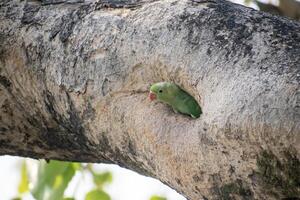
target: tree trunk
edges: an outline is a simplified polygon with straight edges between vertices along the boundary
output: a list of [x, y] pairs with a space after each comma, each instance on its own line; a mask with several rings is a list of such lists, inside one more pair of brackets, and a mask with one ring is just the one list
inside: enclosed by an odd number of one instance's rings
[[[207, 199], [274, 199], [298, 197], [300, 193], [300, 101], [300, 26], [298, 22], [274, 16], [221, 0], [171, 0], [165, 1], [119, 0], [92, 1], [76, 0], [43, 0], [39, 1], [1, 0], [0, 8], [0, 153], [37, 158], [90, 162], [102, 162], [115, 163], [143, 174], [157, 178], [192, 200]], [[152, 103], [146, 97], [150, 84], [161, 81], [170, 81], [175, 82], [195, 97], [202, 107], [203, 114], [197, 119], [174, 113], [166, 104]]]

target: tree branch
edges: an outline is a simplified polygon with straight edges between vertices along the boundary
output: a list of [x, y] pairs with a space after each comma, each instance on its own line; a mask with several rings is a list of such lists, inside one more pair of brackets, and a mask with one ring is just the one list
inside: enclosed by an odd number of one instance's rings
[[[270, 15], [224, 1], [123, 1], [107, 1], [106, 6], [98, 6], [104, 1], [29, 1], [5, 0], [0, 3], [0, 153], [38, 158], [91, 162], [103, 162], [116, 163], [122, 166], [159, 179], [191, 199], [275, 199], [299, 196], [300, 108], [299, 103], [300, 23]], [[151, 84], [159, 81], [170, 81], [175, 82], [195, 97], [203, 109], [203, 115], [196, 120], [174, 113], [166, 105], [149, 102], [146, 92]]]

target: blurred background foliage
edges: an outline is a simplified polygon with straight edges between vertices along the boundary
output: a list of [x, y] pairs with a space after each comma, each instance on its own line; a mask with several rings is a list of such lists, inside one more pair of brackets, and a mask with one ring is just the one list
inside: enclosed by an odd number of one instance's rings
[[251, 4], [256, 4], [259, 9], [259, 10], [270, 13], [276, 15], [278, 15], [288, 17], [295, 20], [300, 20], [300, 1], [298, 0], [244, 0], [244, 4], [247, 6], [249, 6]]
[[[24, 194], [30, 193], [34, 199], [39, 200], [75, 200], [75, 194], [72, 196], [65, 196], [64, 193], [72, 179], [77, 172], [85, 173], [89, 173], [93, 178], [93, 186], [90, 191], [85, 194], [85, 200], [111, 200], [110, 195], [105, 191], [104, 186], [113, 182], [113, 176], [111, 172], [107, 171], [99, 173], [94, 170], [93, 164], [88, 164], [72, 162], [68, 162], [52, 160], [48, 162], [41, 160], [38, 165], [38, 171], [36, 175], [30, 174], [30, 165], [27, 165], [25, 158], [21, 165], [20, 176], [20, 181], [18, 187], [18, 196], [12, 200], [22, 200]], [[156, 195], [152, 195], [149, 200], [167, 200], [167, 198]], [[34, 177], [32, 181], [30, 177]]]

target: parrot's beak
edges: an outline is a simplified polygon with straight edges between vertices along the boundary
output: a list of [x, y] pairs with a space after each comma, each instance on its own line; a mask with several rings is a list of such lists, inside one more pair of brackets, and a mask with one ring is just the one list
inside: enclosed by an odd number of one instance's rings
[[150, 100], [152, 101], [156, 99], [156, 94], [150, 91], [149, 96]]

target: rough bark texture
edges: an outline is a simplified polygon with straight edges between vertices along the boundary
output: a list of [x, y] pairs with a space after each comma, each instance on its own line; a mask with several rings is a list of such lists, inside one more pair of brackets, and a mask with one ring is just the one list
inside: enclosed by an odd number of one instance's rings
[[[25, 1], [1, 0], [0, 8], [0, 153], [41, 158], [91, 162], [105, 162], [114, 163], [159, 179], [192, 200], [207, 199], [276, 199], [297, 197], [300, 193], [300, 163], [300, 93], [299, 89], [300, 75], [300, 26], [298, 22], [270, 15], [224, 1], [186, 0], [151, 1], [129, 0], [124, 1], [112, 0], [101, 1], [59, 0]], [[149, 102], [147, 94], [150, 84], [159, 81], [173, 81], [189, 92], [199, 101], [204, 113], [200, 118], [195, 120], [175, 113], [164, 104]]]

